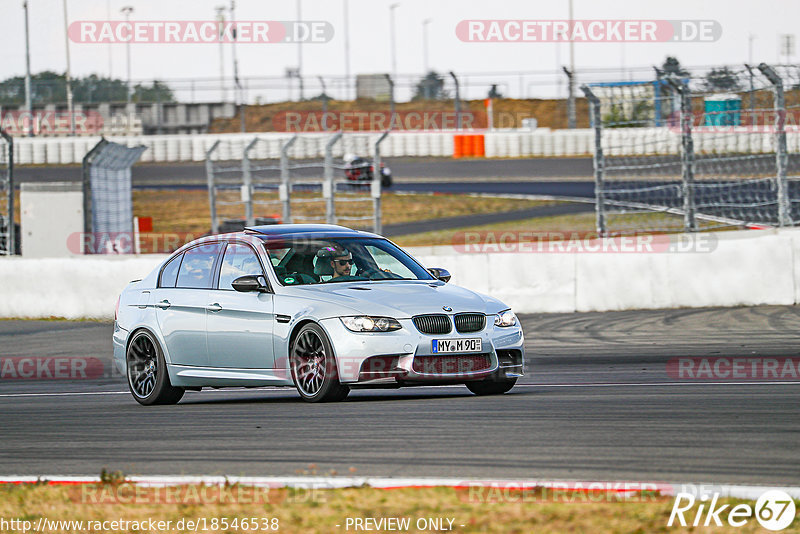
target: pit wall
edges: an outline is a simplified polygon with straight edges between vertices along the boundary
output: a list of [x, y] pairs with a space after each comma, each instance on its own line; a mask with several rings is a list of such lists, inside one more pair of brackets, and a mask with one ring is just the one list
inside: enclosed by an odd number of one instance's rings
[[[800, 303], [800, 230], [790, 229], [714, 233], [709, 251], [695, 252], [496, 252], [484, 253], [458, 252], [452, 247], [419, 247], [409, 249], [425, 266], [447, 268], [452, 274], [451, 282], [500, 299], [519, 313], [578, 312], [689, 307], [739, 306], [774, 304], [789, 305]], [[117, 296], [130, 280], [142, 278], [166, 257], [161, 254], [126, 257], [91, 257], [60, 259], [0, 258], [0, 317], [46, 318], [50, 317], [112, 319]]]

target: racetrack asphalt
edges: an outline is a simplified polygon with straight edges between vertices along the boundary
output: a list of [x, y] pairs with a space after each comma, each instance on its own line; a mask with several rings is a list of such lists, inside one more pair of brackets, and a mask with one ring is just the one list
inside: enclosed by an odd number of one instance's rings
[[[387, 159], [397, 182], [439, 180], [452, 181], [485, 180], [498, 181], [563, 180], [573, 178], [580, 180], [592, 180], [593, 172], [592, 159], [584, 157], [576, 158], [473, 159], [399, 157]], [[139, 163], [132, 168], [132, 182], [135, 187], [167, 187], [206, 186], [207, 181], [205, 164], [199, 163]], [[63, 166], [17, 166], [14, 171], [17, 182], [50, 181], [81, 181], [81, 169], [79, 165]], [[322, 169], [297, 169], [297, 175], [322, 175]], [[225, 165], [235, 165], [237, 162], [226, 162]]]
[[[104, 468], [135, 474], [293, 475], [314, 465], [319, 474], [336, 473], [369, 476], [440, 476], [474, 478], [579, 479], [798, 485], [800, 481], [800, 381], [675, 380], [666, 373], [666, 362], [679, 357], [796, 357], [800, 308], [770, 306], [748, 308], [664, 310], [573, 314], [534, 314], [521, 316], [526, 336], [527, 374], [508, 395], [476, 398], [462, 386], [392, 390], [357, 390], [343, 403], [315, 405], [302, 402], [292, 388], [189, 392], [178, 406], [143, 408], [133, 401], [119, 376], [88, 380], [0, 380], [0, 475], [78, 474], [96, 475]], [[105, 322], [0, 321], [0, 359], [36, 356], [94, 356], [109, 364], [111, 325]]]
[[388, 237], [392, 237], [418, 233], [479, 226], [511, 221], [522, 220], [534, 218], [577, 214], [594, 212], [595, 207], [593, 203], [572, 202], [552, 205], [539, 206], [525, 209], [489, 213], [447, 217], [402, 223], [388, 224], [383, 226], [381, 234]]

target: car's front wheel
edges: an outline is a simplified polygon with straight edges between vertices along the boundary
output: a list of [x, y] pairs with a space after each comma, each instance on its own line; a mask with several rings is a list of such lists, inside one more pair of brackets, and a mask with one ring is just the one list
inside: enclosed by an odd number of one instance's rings
[[467, 382], [466, 384], [467, 388], [473, 393], [480, 396], [489, 395], [496, 395], [503, 394], [511, 390], [516, 383], [517, 379], [513, 378], [514, 379], [490, 380]]
[[129, 388], [134, 398], [142, 405], [165, 405], [178, 403], [184, 394], [185, 389], [173, 387], [170, 382], [163, 353], [158, 343], [152, 334], [144, 329], [135, 333], [128, 346], [126, 358], [127, 373]]
[[343, 400], [349, 393], [349, 387], [341, 384], [338, 378], [338, 371], [331, 343], [322, 328], [314, 323], [308, 323], [299, 331], [292, 344], [290, 356], [292, 378], [301, 397], [308, 402], [326, 402]]

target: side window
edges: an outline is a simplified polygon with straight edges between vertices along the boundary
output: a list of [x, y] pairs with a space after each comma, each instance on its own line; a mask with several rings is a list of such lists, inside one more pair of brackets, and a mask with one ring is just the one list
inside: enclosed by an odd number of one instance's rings
[[179, 270], [176, 287], [181, 288], [211, 288], [215, 261], [222, 245], [219, 243], [207, 243], [188, 250], [184, 253], [184, 257]]
[[243, 244], [231, 243], [226, 248], [220, 271], [219, 285], [219, 289], [228, 290], [233, 290], [232, 283], [237, 278], [247, 275], [262, 275], [264, 274], [260, 263], [252, 249], [248, 246]]
[[163, 269], [161, 275], [159, 287], [166, 288], [175, 288], [178, 274], [178, 270], [181, 263], [181, 259], [183, 258], [183, 254], [179, 254], [167, 263]]

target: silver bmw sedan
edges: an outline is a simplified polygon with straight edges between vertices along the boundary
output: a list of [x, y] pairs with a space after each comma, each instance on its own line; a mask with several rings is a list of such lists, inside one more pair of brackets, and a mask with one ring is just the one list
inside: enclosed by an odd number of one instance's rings
[[143, 279], [129, 284], [118, 299], [113, 338], [115, 363], [127, 377], [132, 396], [143, 405], [176, 404], [187, 390], [228, 387], [294, 386], [303, 399], [310, 402], [343, 400], [352, 388], [463, 384], [478, 396], [509, 392], [524, 371], [523, 331], [513, 311], [496, 299], [447, 283], [451, 275], [443, 268], [427, 268], [390, 241], [378, 235], [332, 225], [297, 225], [256, 226], [241, 232], [208, 237], [186, 244]]

